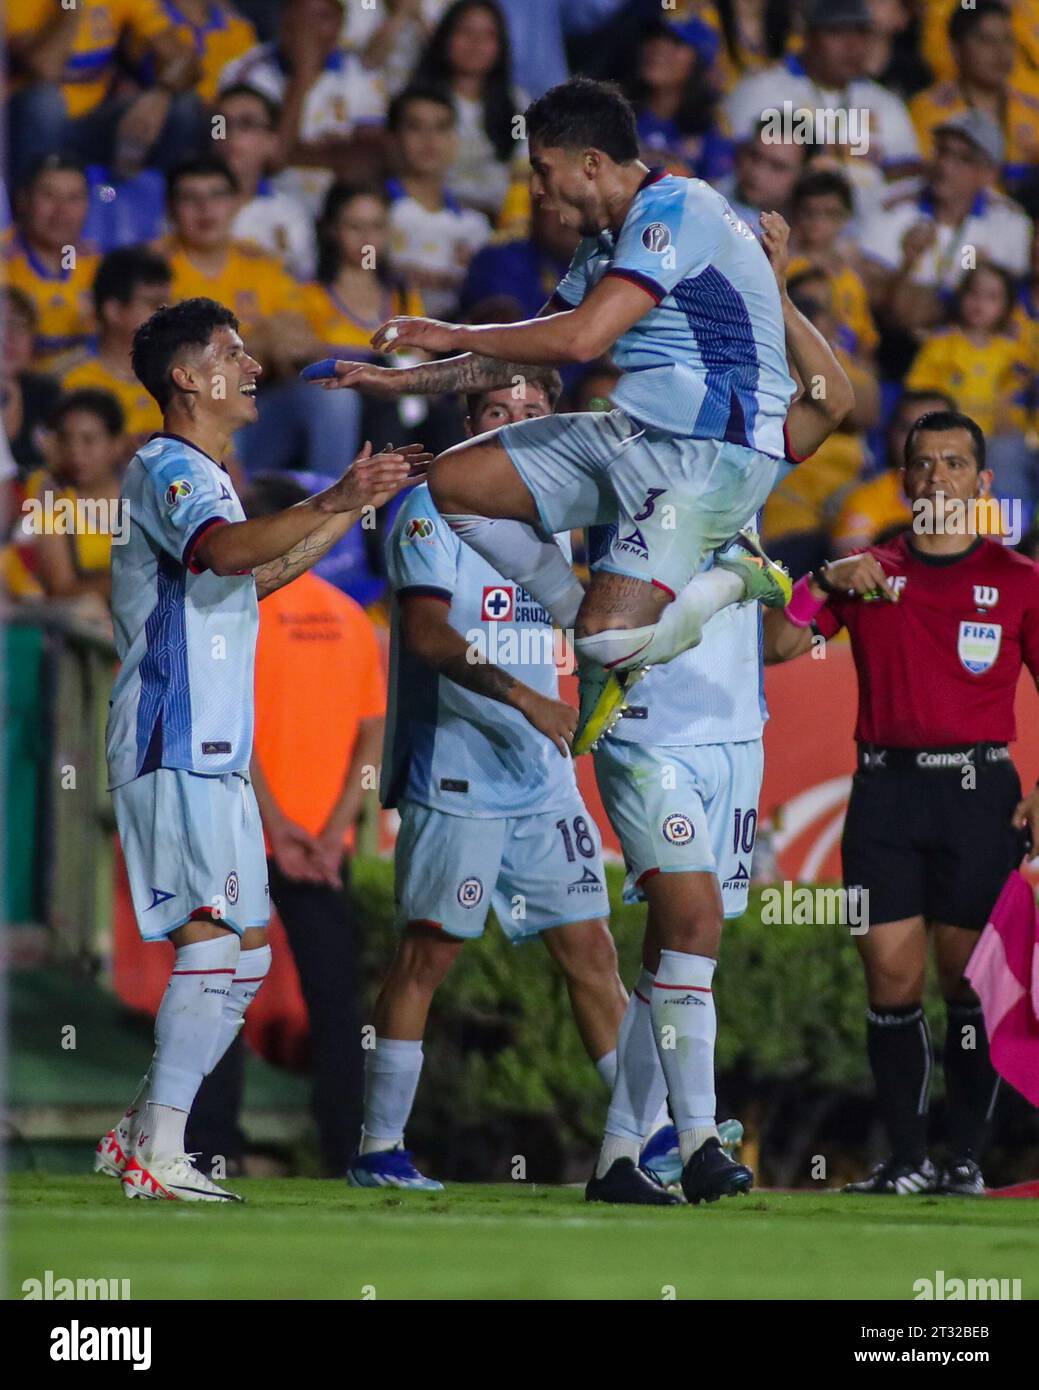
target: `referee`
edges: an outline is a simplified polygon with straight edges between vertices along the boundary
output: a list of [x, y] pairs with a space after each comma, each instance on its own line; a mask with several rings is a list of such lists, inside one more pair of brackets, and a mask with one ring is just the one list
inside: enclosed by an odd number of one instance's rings
[[[993, 473], [985, 466], [985, 439], [975, 421], [951, 410], [922, 416], [906, 437], [903, 487], [914, 514], [911, 529], [848, 559], [828, 563], [798, 582], [787, 610], [764, 613], [766, 662], [786, 661], [810, 649], [814, 634], [828, 640], [847, 627], [858, 677], [857, 764], [842, 840], [844, 888], [868, 890], [868, 931], [856, 937], [866, 977], [868, 1054], [891, 1151], [886, 1161], [848, 1192], [984, 1194], [984, 1180], [978, 1162], [997, 1093], [980, 1004], [962, 974], [1008, 873], [1019, 863], [1026, 845], [1025, 829], [1039, 845], [1039, 787], [1024, 798], [1007, 744], [1015, 738], [1014, 699], [1022, 664], [1039, 679], [1039, 567], [997, 541], [977, 534], [975, 501], [988, 496]], [[944, 1053], [948, 1114], [948, 1156], [940, 1172], [928, 1156], [927, 1118], [932, 1048], [922, 1004], [930, 934], [948, 1020]]]

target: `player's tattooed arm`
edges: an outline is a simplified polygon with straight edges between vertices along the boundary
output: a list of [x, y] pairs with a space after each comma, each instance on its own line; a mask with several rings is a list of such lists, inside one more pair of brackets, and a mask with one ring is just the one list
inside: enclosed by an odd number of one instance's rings
[[526, 379], [543, 375], [544, 369], [530, 364], [501, 360], [474, 353], [465, 354], [405, 367], [387, 367], [374, 364], [336, 361], [334, 377], [323, 380], [321, 384], [328, 389], [352, 388], [377, 397], [392, 398], [403, 395], [467, 394], [511, 385], [517, 378]]
[[261, 600], [290, 582], [315, 565], [346, 533], [360, 517], [360, 510], [335, 514], [328, 518], [315, 530], [303, 538], [284, 554], [253, 569], [257, 592], [257, 598]]
[[478, 641], [469, 641], [448, 622], [449, 603], [426, 594], [405, 594], [401, 596], [400, 608], [403, 640], [409, 650], [444, 676], [466, 689], [517, 709], [531, 725], [553, 742], [562, 754], [568, 755], [576, 727], [577, 713], [571, 706], [541, 694], [486, 659]]

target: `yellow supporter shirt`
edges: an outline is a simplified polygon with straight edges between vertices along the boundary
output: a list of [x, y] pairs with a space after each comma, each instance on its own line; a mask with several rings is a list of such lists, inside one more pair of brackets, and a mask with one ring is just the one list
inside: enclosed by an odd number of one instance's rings
[[157, 404], [128, 368], [125, 376], [116, 376], [94, 354], [66, 373], [61, 380], [62, 389], [67, 392], [84, 389], [103, 389], [109, 391], [118, 399], [125, 417], [125, 427], [128, 435], [149, 434], [162, 428], [162, 415]]
[[[67, 536], [71, 549], [73, 564], [78, 575], [88, 577], [105, 575], [110, 572], [112, 536], [108, 532], [84, 530], [76, 530]], [[11, 546], [4, 556], [3, 579], [11, 593], [24, 597], [43, 596], [44, 590], [19, 547]], [[66, 499], [75, 504], [78, 494], [74, 488], [58, 483], [46, 469], [37, 469], [28, 476], [25, 485], [25, 498], [43, 500], [47, 491], [51, 491], [55, 505], [61, 499]]]
[[156, 35], [170, 27], [156, 0], [79, 0], [71, 7], [62, 6], [59, 0], [16, 0], [6, 8], [8, 38], [17, 38], [41, 30], [52, 14], [60, 9], [63, 22], [77, 26], [64, 69], [62, 84], [68, 115], [75, 118], [93, 111], [105, 98], [113, 74], [117, 47], [124, 32], [129, 32], [142, 48]]
[[366, 321], [355, 316], [332, 287], [312, 282], [302, 287], [303, 311], [309, 326], [317, 338], [330, 348], [347, 350], [351, 353], [371, 350], [371, 338], [378, 327], [389, 318], [398, 315], [422, 316], [424, 312], [420, 295], [414, 290], [387, 289], [383, 309], [376, 320]]
[[[1004, 130], [1006, 149], [1003, 167], [1004, 176], [1011, 180], [1023, 178], [1039, 160], [1039, 75], [1021, 71], [1013, 77], [1007, 91]], [[920, 93], [910, 101], [909, 108], [924, 159], [930, 158], [933, 150], [933, 131], [950, 118], [969, 109], [958, 85], [951, 82], [940, 82]]]
[[913, 516], [903, 491], [901, 469], [889, 468], [877, 476], [855, 488], [847, 495], [832, 530], [832, 539], [844, 549], [860, 548], [871, 544], [878, 535], [892, 527], [910, 522]]
[[920, 349], [905, 379], [905, 388], [911, 390], [938, 390], [952, 395], [961, 411], [974, 419], [986, 435], [1014, 429], [1028, 430], [1031, 414], [1029, 397], [1032, 379], [1028, 357], [1028, 343], [1019, 333], [994, 334], [984, 346], [974, 344], [961, 329], [953, 327], [936, 334]]
[[866, 458], [861, 439], [858, 434], [836, 431], [807, 459], [796, 466], [771, 493], [764, 507], [762, 533], [770, 540], [826, 528], [844, 493], [859, 476]]
[[89, 346], [94, 332], [94, 314], [92, 286], [100, 259], [97, 254], [78, 252], [73, 267], [53, 274], [40, 262], [32, 250], [16, 233], [5, 248], [2, 279], [5, 284], [22, 289], [33, 300], [38, 319], [33, 362], [34, 369], [47, 371], [60, 364], [60, 360]]
[[[842, 346], [853, 355], [859, 352], [873, 353], [878, 345], [879, 335], [870, 307], [866, 287], [859, 275], [848, 265], [835, 274], [827, 273], [832, 295], [832, 309], [842, 331]], [[788, 269], [788, 280], [813, 267], [811, 259], [806, 255], [792, 257]]]
[[[189, 48], [193, 49], [201, 63], [201, 75], [194, 89], [200, 98], [209, 105], [214, 104], [221, 75], [225, 66], [258, 44], [259, 40], [251, 22], [238, 14], [222, 0], [214, 0], [202, 25], [196, 25], [183, 13], [174, 0], [158, 0], [159, 7], [166, 18], [167, 24]], [[144, 44], [134, 44], [134, 56], [139, 60], [143, 54]]]
[[[938, 80], [953, 80], [956, 76], [955, 58], [948, 36], [949, 21], [963, 0], [927, 0], [922, 6], [921, 52]], [[1039, 75], [1039, 0], [1012, 0], [1008, 7], [1011, 11], [1017, 58], [1017, 71], [1026, 70]]]
[[231, 308], [240, 321], [243, 336], [260, 321], [278, 313], [287, 312], [301, 313], [303, 309], [302, 287], [286, 271], [279, 260], [248, 243], [234, 242], [230, 245], [222, 271], [217, 276], [207, 276], [191, 261], [187, 253], [174, 241], [168, 241], [159, 248], [169, 261], [172, 271], [172, 297], [174, 302], [200, 296], [209, 297]]

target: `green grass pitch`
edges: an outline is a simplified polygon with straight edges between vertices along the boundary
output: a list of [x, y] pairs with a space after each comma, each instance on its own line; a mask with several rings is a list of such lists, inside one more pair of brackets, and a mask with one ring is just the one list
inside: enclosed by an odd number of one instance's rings
[[913, 1299], [913, 1281], [922, 1278], [1020, 1278], [1024, 1300], [1039, 1296], [1039, 1201], [847, 1197], [834, 1193], [804, 1194], [756, 1193], [708, 1206], [650, 1210], [588, 1206], [579, 1189], [529, 1185], [456, 1185], [434, 1194], [350, 1190], [342, 1183], [300, 1179], [242, 1180], [233, 1184], [247, 1203], [223, 1206], [126, 1201], [113, 1179], [14, 1175], [7, 1188], [7, 1298], [21, 1298], [23, 1281], [53, 1270], [54, 1278], [129, 1278], [134, 1299], [220, 1298], [243, 1299], [693, 1299], [702, 1298]]

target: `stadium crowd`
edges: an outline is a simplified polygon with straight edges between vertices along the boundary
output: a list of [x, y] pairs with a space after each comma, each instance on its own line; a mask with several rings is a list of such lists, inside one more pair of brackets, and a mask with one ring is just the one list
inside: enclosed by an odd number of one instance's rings
[[[300, 386], [297, 368], [318, 356], [367, 357], [372, 331], [391, 314], [417, 312], [476, 322], [515, 320], [536, 313], [563, 273], [575, 240], [529, 207], [522, 113], [527, 102], [572, 70], [617, 79], [634, 102], [646, 161], [714, 183], [755, 231], [761, 210], [781, 210], [793, 226], [792, 296], [835, 347], [855, 386], [856, 406], [840, 431], [771, 497], [763, 520], [766, 543], [797, 574], [905, 524], [910, 514], [891, 466], [912, 419], [947, 399], [977, 418], [989, 438], [997, 495], [1015, 501], [1022, 544], [1029, 546], [1039, 495], [1036, 373], [1039, 360], [1039, 2], [880, 0], [689, 0], [673, 8], [648, 0], [383, 0], [371, 7], [346, 0], [83, 0], [71, 11], [53, 0], [32, 0], [9, 13], [8, 194], [4, 199], [4, 451], [0, 472], [14, 522], [26, 496], [114, 497], [122, 464], [159, 423], [155, 408], [128, 368], [131, 334], [158, 304], [204, 293], [233, 307], [264, 370], [260, 420], [237, 438], [238, 481], [273, 472], [328, 476], [367, 436], [445, 446], [461, 437], [462, 412], [452, 399], [381, 403]], [[103, 620], [109, 537], [28, 535], [12, 523], [0, 558], [3, 592], [17, 604], [59, 598]], [[368, 607], [386, 587], [376, 537], [349, 536], [320, 572]], [[610, 364], [571, 372], [562, 408], [594, 408], [610, 389]]]

